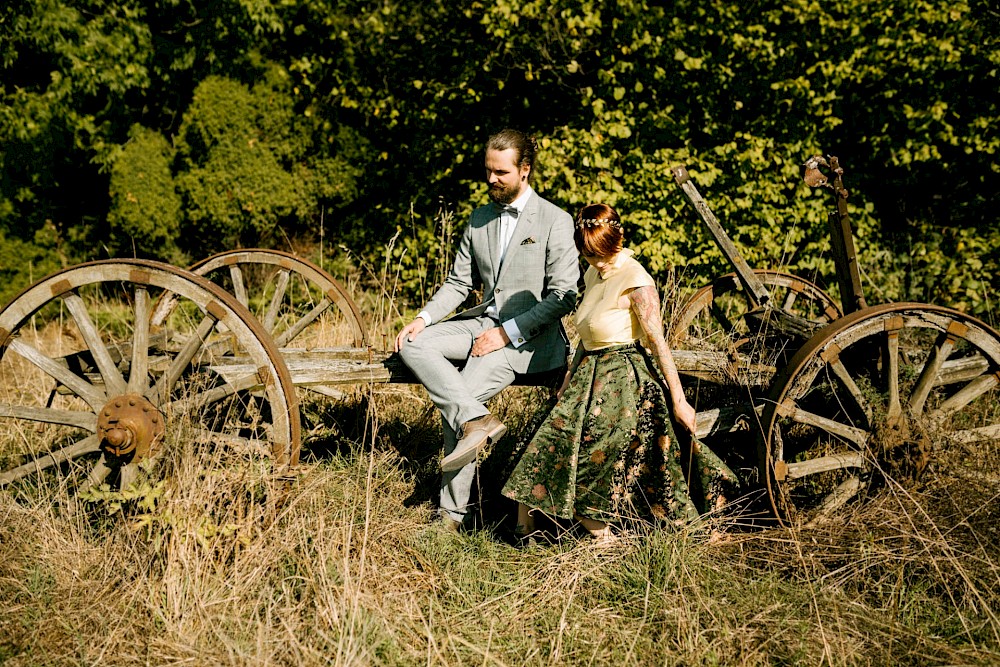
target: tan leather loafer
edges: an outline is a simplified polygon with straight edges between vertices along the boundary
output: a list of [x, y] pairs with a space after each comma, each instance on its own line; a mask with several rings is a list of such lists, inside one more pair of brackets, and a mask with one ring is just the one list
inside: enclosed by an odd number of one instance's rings
[[460, 438], [453, 452], [441, 460], [441, 469], [446, 472], [458, 470], [475, 460], [480, 450], [488, 443], [493, 443], [499, 440], [506, 432], [507, 428], [501, 421], [490, 413], [482, 417], [468, 421], [462, 426]]

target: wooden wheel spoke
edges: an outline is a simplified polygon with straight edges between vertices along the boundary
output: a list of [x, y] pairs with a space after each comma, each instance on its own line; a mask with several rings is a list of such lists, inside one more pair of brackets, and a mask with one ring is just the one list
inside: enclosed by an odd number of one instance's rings
[[10, 343], [10, 349], [26, 359], [48, 375], [71, 390], [78, 396], [88, 403], [95, 413], [108, 401], [105, 393], [85, 379], [75, 374], [65, 366], [52, 359], [34, 347], [17, 338]]
[[935, 384], [938, 386], [968, 381], [976, 378], [989, 370], [990, 366], [989, 360], [979, 352], [958, 358], [948, 359], [942, 365]]
[[92, 432], [96, 432], [97, 417], [95, 413], [87, 411], [66, 410], [44, 407], [24, 406], [0, 403], [0, 417], [11, 418], [76, 427]]
[[121, 373], [112, 359], [109, 351], [95, 325], [82, 298], [74, 292], [64, 294], [63, 299], [92, 355], [104, 381], [108, 396], [124, 394], [126, 390], [126, 383]]
[[211, 332], [215, 327], [217, 319], [210, 314], [204, 317], [193, 334], [178, 353], [156, 384], [146, 392], [146, 397], [157, 404], [165, 402], [169, 396], [170, 391], [202, 347]]
[[805, 526], [810, 527], [822, 520], [833, 511], [843, 506], [859, 493], [864, 485], [859, 476], [852, 476], [845, 480], [832, 491], [824, 497], [818, 507], [815, 515]]
[[128, 386], [128, 393], [143, 394], [148, 387], [149, 342], [150, 322], [150, 300], [148, 290], [140, 285], [135, 292], [135, 313]]
[[150, 473], [164, 454], [165, 449], [162, 442], [143, 459], [136, 461], [134, 460], [121, 468], [120, 473], [119, 488], [124, 490], [131, 486], [148, 478]]
[[184, 413], [201, 408], [221, 400], [238, 392], [261, 386], [261, 379], [254, 373], [237, 378], [227, 378], [224, 384], [199, 392], [191, 394], [177, 400], [168, 402], [161, 406], [165, 412]]
[[862, 412], [865, 418], [867, 427], [871, 428], [873, 417], [873, 412], [871, 406], [852, 376], [839, 357], [835, 360], [831, 361], [830, 366], [838, 380], [839, 380], [852, 398], [856, 408]]
[[787, 402], [777, 407], [778, 414], [797, 423], [813, 426], [846, 440], [852, 442], [862, 448], [865, 447], [869, 434], [866, 430], [838, 422], [834, 420], [802, 409], [791, 403]]
[[135, 483], [138, 477], [140, 470], [140, 463], [137, 461], [133, 461], [122, 467], [120, 473], [120, 478], [119, 487], [123, 490], [127, 489]]
[[255, 453], [260, 455], [269, 456], [273, 455], [272, 448], [274, 443], [257, 438], [249, 438], [225, 433], [221, 433], [204, 429], [196, 429], [193, 434], [196, 441], [209, 444], [225, 444], [249, 453]]
[[284, 299], [290, 278], [290, 271], [286, 269], [281, 269], [278, 273], [277, 281], [274, 292], [262, 322], [265, 329], [269, 332], [273, 332], [276, 324], [280, 309]]
[[233, 286], [233, 293], [236, 297], [238, 302], [249, 309], [249, 300], [242, 271], [236, 263], [229, 266], [229, 271]]
[[1000, 384], [1000, 379], [996, 374], [982, 375], [968, 383], [958, 391], [940, 404], [929, 416], [933, 419], [937, 419], [948, 416], [961, 410], [975, 400]]
[[791, 312], [794, 304], [798, 296], [798, 292], [792, 289], [789, 289], [782, 304], [781, 308], [786, 311]]
[[949, 438], [958, 443], [969, 443], [995, 440], [1000, 439], [1000, 424], [993, 424], [991, 425], [975, 428], [954, 431], [948, 434]]
[[87, 478], [80, 486], [79, 491], [83, 492], [101, 484], [106, 480], [112, 469], [106, 463], [106, 459], [103, 454], [99, 461], [89, 473]]
[[862, 468], [866, 465], [864, 455], [860, 452], [846, 452], [838, 454], [827, 455], [807, 460], [787, 463], [785, 475], [787, 479], [796, 479], [819, 473], [848, 468]]
[[89, 453], [98, 451], [100, 444], [99, 437], [95, 433], [73, 444], [43, 455], [22, 465], [0, 474], [0, 486], [3, 486], [26, 476], [46, 469]]
[[735, 328], [733, 324], [722, 309], [717, 303], [713, 302], [710, 312], [715, 320], [721, 327], [726, 334], [730, 334]]
[[276, 338], [276, 343], [279, 348], [286, 346], [310, 324], [315, 320], [332, 305], [332, 302], [325, 296], [316, 307], [303, 316], [284, 332]]
[[888, 332], [885, 342], [885, 358], [883, 364], [883, 368], [888, 396], [887, 415], [887, 420], [895, 422], [902, 413], [899, 386], [899, 338], [897, 332]]
[[935, 384], [939, 372], [943, 364], [954, 347], [954, 339], [946, 333], [940, 336], [927, 358], [918, 380], [909, 398], [909, 408], [914, 415], [920, 414], [923, 410], [927, 398]]

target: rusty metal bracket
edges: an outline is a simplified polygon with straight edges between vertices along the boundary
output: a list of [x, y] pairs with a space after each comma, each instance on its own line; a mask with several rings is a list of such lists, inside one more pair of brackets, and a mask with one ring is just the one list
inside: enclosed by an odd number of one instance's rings
[[[848, 192], [843, 183], [843, 171], [836, 156], [823, 157], [819, 154], [809, 158], [803, 165], [803, 179], [809, 187], [824, 187], [832, 191], [836, 197], [836, 205], [834, 210], [830, 211], [828, 218], [831, 234], [831, 250], [834, 257], [841, 295], [842, 308], [845, 315], [866, 308], [867, 304], [863, 293], [857, 255], [847, 205]], [[828, 168], [833, 178], [823, 172], [821, 168]]]

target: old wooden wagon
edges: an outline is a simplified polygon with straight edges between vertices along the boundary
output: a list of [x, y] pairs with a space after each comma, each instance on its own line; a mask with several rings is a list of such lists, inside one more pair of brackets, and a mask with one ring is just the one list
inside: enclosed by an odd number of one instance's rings
[[[0, 311], [0, 415], [13, 423], [0, 459], [0, 486], [30, 484], [43, 474], [78, 492], [104, 483], [124, 489], [155, 465], [170, 438], [211, 443], [237, 456], [257, 455], [279, 477], [292, 475], [298, 460], [301, 435], [296, 388], [335, 395], [338, 385], [413, 381], [393, 355], [375, 348], [350, 293], [319, 266], [287, 253], [255, 249], [220, 253], [186, 270], [147, 260], [106, 260], [67, 268], [28, 286]], [[947, 459], [974, 462], [962, 473], [990, 477], [999, 458], [995, 444], [1000, 437], [1000, 334], [977, 319], [945, 307], [911, 302], [868, 306], [862, 292], [840, 168], [836, 158], [813, 157], [806, 164], [806, 182], [831, 189], [837, 201], [830, 218], [841, 304], [812, 282], [781, 271], [750, 269], [682, 167], [674, 176], [735, 270], [694, 293], [672, 320], [668, 334], [698, 410], [699, 435], [707, 439], [737, 436], [752, 463], [746, 482], [765, 491], [776, 517], [785, 522], [812, 521], [899, 474], [919, 474], [937, 450], [962, 452]], [[332, 329], [352, 344], [338, 348], [321, 347]], [[552, 378], [526, 377], [520, 383], [541, 385]]]
[[[1000, 403], [997, 399], [1000, 365], [1000, 335], [984, 322], [951, 308], [921, 303], [892, 303], [870, 306], [866, 303], [850, 224], [842, 169], [836, 157], [813, 156], [802, 167], [807, 185], [829, 189], [836, 200], [829, 215], [831, 250], [836, 266], [841, 305], [813, 282], [779, 271], [750, 269], [682, 168], [674, 169], [674, 176], [735, 270], [693, 294], [673, 320], [669, 336], [689, 375], [716, 385], [705, 392], [718, 400], [720, 386], [741, 397], [736, 419], [747, 431], [746, 444], [755, 448], [753, 481], [765, 489], [775, 515], [785, 523], [814, 521], [870, 490], [922, 473], [932, 458], [963, 476], [996, 485], [1000, 428]], [[705, 429], [707, 437], [725, 432], [733, 417]], [[704, 416], [723, 415], [719, 407]]]

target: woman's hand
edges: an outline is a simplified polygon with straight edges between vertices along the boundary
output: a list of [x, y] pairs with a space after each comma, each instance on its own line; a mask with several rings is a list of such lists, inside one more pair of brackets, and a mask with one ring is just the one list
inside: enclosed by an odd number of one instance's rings
[[694, 435], [697, 429], [697, 424], [696, 411], [683, 396], [674, 401], [674, 412], [675, 420], [691, 434]]

